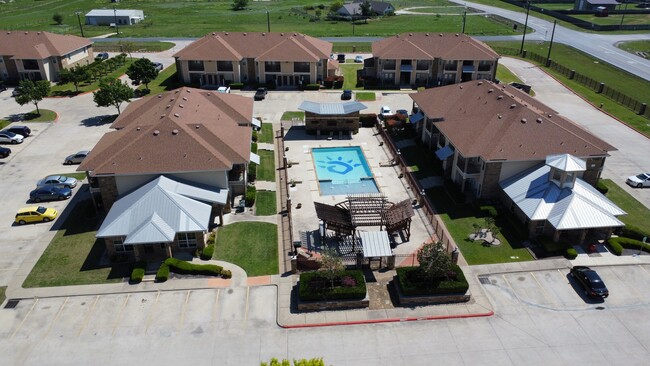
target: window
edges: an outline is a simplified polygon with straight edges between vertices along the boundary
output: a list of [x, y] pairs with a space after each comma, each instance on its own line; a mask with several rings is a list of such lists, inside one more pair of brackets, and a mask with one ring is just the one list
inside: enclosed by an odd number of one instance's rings
[[490, 71], [491, 69], [492, 62], [490, 61], [480, 61], [478, 67], [478, 71]]
[[448, 61], [444, 61], [444, 70], [447, 71], [456, 71], [457, 69], [457, 61], [452, 61], [446, 60]]
[[189, 71], [204, 71], [204, 66], [203, 61], [191, 60], [192, 61], [188, 61], [188, 67]]
[[384, 60], [383, 63], [383, 69], [386, 70], [395, 70], [396, 66], [396, 61], [394, 60]]
[[134, 251], [133, 245], [131, 244], [124, 244], [124, 237], [117, 237], [112, 239], [113, 243], [116, 252], [130, 252]]
[[39, 66], [37, 61], [35, 60], [22, 60], [23, 64], [23, 69], [28, 70], [39, 70]]
[[220, 71], [233, 71], [233, 63], [230, 61], [217, 61], [217, 70]]
[[417, 60], [417, 64], [416, 69], [419, 70], [428, 70], [430, 66], [430, 61], [426, 60]]
[[196, 234], [194, 233], [179, 233], [178, 232], [177, 237], [178, 244], [180, 248], [192, 248], [196, 247], [197, 243], [196, 238]]
[[310, 71], [310, 63], [308, 62], [294, 62], [294, 72], [299, 73], [309, 73]]
[[383, 76], [383, 83], [390, 84], [394, 83], [395, 81], [395, 74], [393, 73], [384, 73]]
[[553, 169], [552, 178], [554, 180], [555, 180], [559, 181], [561, 178], [561, 171], [558, 169]]
[[265, 71], [268, 72], [281, 72], [281, 66], [280, 62], [267, 61], [263, 64], [265, 64]]

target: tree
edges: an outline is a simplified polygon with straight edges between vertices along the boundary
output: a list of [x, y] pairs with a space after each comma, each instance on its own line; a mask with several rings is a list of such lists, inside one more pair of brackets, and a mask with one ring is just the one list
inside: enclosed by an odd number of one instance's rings
[[120, 46], [121, 52], [128, 54], [130, 59], [132, 59], [132, 55], [131, 55], [135, 50], [135, 45], [133, 42], [127, 41], [119, 41], [118, 44]]
[[320, 261], [321, 266], [319, 270], [323, 275], [326, 279], [330, 280], [331, 287], [334, 288], [334, 280], [339, 277], [341, 273], [345, 268], [341, 258], [334, 249], [328, 249], [323, 252]]
[[338, 10], [342, 7], [343, 7], [343, 3], [340, 1], [334, 1], [330, 6], [329, 10], [331, 14], [332, 13], [337, 13]]
[[232, 10], [236, 11], [243, 10], [245, 9], [248, 4], [248, 0], [234, 0], [232, 6]]
[[61, 14], [57, 13], [56, 13], [52, 16], [52, 20], [58, 25], [61, 25], [63, 22], [63, 16]]
[[360, 4], [361, 15], [366, 16], [371, 16], [372, 14], [372, 7], [369, 1], [365, 1]]
[[132, 81], [133, 85], [144, 84], [146, 89], [148, 90], [148, 83], [155, 79], [158, 75], [158, 71], [152, 61], [146, 58], [141, 58], [132, 63], [128, 68], [126, 72], [128, 76]]
[[452, 265], [451, 259], [444, 249], [441, 241], [426, 244], [417, 252], [417, 257], [422, 273], [429, 279], [434, 280], [442, 278], [447, 278], [449, 272], [451, 271]]
[[125, 83], [123, 83], [119, 80], [102, 80], [100, 83], [100, 88], [98, 91], [93, 93], [93, 99], [98, 107], [102, 107], [115, 106], [120, 114], [120, 106], [122, 102], [129, 101], [134, 95], [133, 89]]
[[91, 77], [91, 73], [89, 67], [81, 65], [77, 65], [71, 69], [64, 69], [60, 71], [59, 78], [59, 83], [60, 85], [68, 83], [72, 83], [75, 87], [75, 91], [78, 92], [79, 91], [78, 87], [80, 83], [87, 82]]
[[29, 103], [33, 103], [36, 107], [37, 113], [40, 117], [40, 112], [38, 104], [41, 100], [49, 94], [50, 90], [50, 82], [46, 80], [41, 80], [34, 82], [30, 80], [22, 80], [17, 88], [19, 93], [15, 99], [18, 104], [22, 106]]

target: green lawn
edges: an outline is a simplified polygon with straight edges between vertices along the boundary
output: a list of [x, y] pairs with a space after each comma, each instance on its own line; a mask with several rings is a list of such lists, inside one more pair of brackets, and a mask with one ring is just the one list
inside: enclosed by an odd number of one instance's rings
[[278, 263], [278, 246], [277, 227], [275, 224], [255, 222], [239, 222], [220, 227], [217, 232], [214, 257], [213, 258], [235, 264], [244, 269], [248, 276], [256, 276], [277, 274], [279, 270]]
[[606, 195], [608, 198], [622, 209], [628, 214], [617, 217], [627, 225], [635, 226], [642, 229], [646, 232], [650, 232], [650, 210], [638, 201], [635, 198], [620, 187], [611, 180], [607, 179], [600, 180], [606, 185], [609, 190]]
[[123, 277], [129, 276], [131, 268], [129, 264], [120, 264], [112, 266], [101, 266], [97, 264], [105, 248], [104, 242], [95, 238], [96, 230], [100, 222], [100, 218], [94, 215], [94, 211], [91, 200], [85, 200], [77, 203], [40, 258], [23, 284], [24, 287], [41, 287], [113, 283], [121, 282]]
[[267, 150], [258, 150], [257, 154], [260, 156], [260, 164], [257, 168], [257, 180], [264, 181], [268, 181], [275, 182], [275, 167], [274, 152]]
[[277, 213], [276, 204], [276, 191], [265, 191], [257, 191], [256, 195], [255, 204], [255, 215], [260, 216], [274, 215]]
[[[134, 52], [159, 52], [171, 49], [176, 44], [169, 42], [131, 42], [134, 47]], [[124, 52], [118, 40], [114, 42], [93, 42], [93, 50], [95, 53], [100, 52]]]
[[520, 79], [508, 69], [508, 68], [501, 64], [499, 64], [498, 63], [496, 76], [499, 81], [506, 84], [512, 82], [522, 83], [522, 80]]
[[364, 89], [360, 86], [357, 86], [357, 70], [363, 69], [363, 63], [346, 63], [340, 65], [340, 69], [344, 77], [344, 81], [342, 89]]
[[[149, 95], [155, 95], [160, 93], [178, 88], [185, 85], [177, 81], [176, 70], [176, 66], [177, 65], [173, 64], [168, 67], [162, 70], [155, 79], [148, 85], [149, 89]], [[140, 85], [137, 90], [144, 91], [145, 87], [144, 85]]]
[[361, 53], [371, 53], [371, 48], [372, 42], [333, 42], [333, 46], [332, 53], [348, 53], [352, 52]]
[[636, 55], [638, 51], [646, 53], [645, 58], [650, 58], [650, 40], [643, 40], [641, 41], [636, 41], [622, 42], [617, 44], [617, 48], [618, 47], [628, 52], [632, 53]]
[[262, 126], [261, 130], [258, 136], [258, 141], [262, 143], [268, 143], [272, 144], [273, 142], [273, 127], [271, 123], [263, 123]]
[[572, 14], [571, 17], [589, 22], [600, 25], [617, 25], [621, 24], [621, 20], [623, 25], [627, 25], [650, 24], [650, 14], [627, 14], [623, 17], [617, 14], [612, 14], [607, 17], [596, 17], [595, 14]]
[[4, 119], [0, 119], [0, 130], [4, 129], [6, 127], [10, 124], [13, 123], [9, 121]]
[[73, 96], [82, 93], [92, 91], [99, 89], [99, 84], [101, 79], [116, 79], [125, 74], [127, 69], [133, 61], [127, 56], [126, 61], [123, 65], [108, 73], [88, 83], [83, 83], [78, 86], [78, 93], [72, 83], [62, 84], [61, 85], [55, 84], [52, 85], [50, 95], [53, 96]]
[[305, 112], [303, 111], [285, 111], [281, 117], [281, 121], [291, 121], [294, 119], [292, 118], [297, 118], [302, 121], [304, 121], [305, 116]]
[[356, 92], [355, 95], [355, 99], [358, 101], [374, 101], [376, 100], [376, 96], [375, 92]]
[[50, 122], [54, 121], [57, 117], [56, 112], [47, 109], [43, 109], [39, 108], [40, 114], [39, 116], [36, 109], [32, 111], [24, 114], [20, 117], [21, 121], [26, 122]]

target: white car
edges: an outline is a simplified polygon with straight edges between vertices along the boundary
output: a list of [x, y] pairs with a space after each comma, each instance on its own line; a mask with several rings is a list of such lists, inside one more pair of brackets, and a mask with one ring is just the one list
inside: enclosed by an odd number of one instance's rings
[[220, 86], [219, 88], [218, 86], [217, 92], [224, 93], [230, 93], [231, 90], [230, 87], [226, 86]]
[[24, 138], [22, 135], [16, 134], [10, 131], [4, 130], [0, 132], [0, 142], [4, 143], [8, 143], [15, 144], [22, 143]]
[[357, 55], [354, 60], [355, 63], [363, 63], [364, 61], [363, 57], [359, 55]]
[[51, 175], [53, 176], [48, 176], [41, 180], [37, 182], [37, 187], [46, 187], [51, 186], [60, 187], [66, 187], [72, 189], [77, 186], [77, 179], [73, 177], [69, 177], [56, 175]]
[[639, 188], [646, 187], [650, 187], [650, 173], [644, 173], [637, 175], [628, 177], [626, 181], [627, 184], [633, 187]]
[[379, 117], [383, 119], [385, 116], [392, 115], [393, 113], [390, 107], [386, 106], [382, 106], [380, 109]]

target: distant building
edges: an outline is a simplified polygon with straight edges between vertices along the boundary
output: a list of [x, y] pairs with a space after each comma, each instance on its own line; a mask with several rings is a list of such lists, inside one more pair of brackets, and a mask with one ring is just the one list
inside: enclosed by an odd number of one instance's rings
[[122, 25], [131, 25], [136, 24], [144, 20], [144, 14], [142, 10], [118, 9], [93, 9], [85, 15], [86, 23], [88, 25], [109, 25], [113, 24]]
[[[344, 16], [362, 16], [361, 5], [365, 0], [356, 0], [351, 3], [343, 5], [342, 7], [337, 10], [337, 14]], [[386, 15], [395, 11], [395, 9], [391, 4], [387, 2], [377, 1], [367, 1], [370, 3], [371, 11], [372, 15]]]
[[597, 8], [603, 8], [608, 11], [615, 10], [615, 7], [621, 4], [615, 0], [576, 0], [574, 6], [574, 10], [585, 10], [583, 11], [591, 10], [595, 11], [602, 10]]

